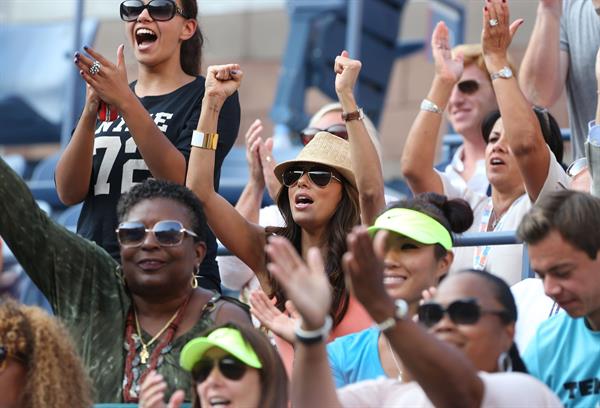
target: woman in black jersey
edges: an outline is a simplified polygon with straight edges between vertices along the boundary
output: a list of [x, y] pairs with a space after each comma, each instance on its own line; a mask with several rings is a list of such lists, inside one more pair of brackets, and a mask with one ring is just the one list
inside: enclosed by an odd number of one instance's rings
[[[119, 260], [119, 250], [115, 232], [117, 225], [116, 204], [120, 196], [134, 185], [150, 177], [184, 183], [190, 150], [191, 133], [197, 126], [204, 89], [204, 77], [199, 76], [203, 38], [196, 19], [197, 5], [195, 0], [126, 0], [121, 3], [120, 14], [125, 23], [126, 36], [137, 61], [138, 79], [128, 85], [123, 45], [118, 47], [116, 65], [89, 47], [84, 47], [87, 55], [76, 53], [74, 61], [87, 85], [86, 103], [70, 142], [58, 162], [55, 176], [57, 192], [61, 200], [68, 205], [84, 202], [77, 228], [78, 233], [104, 247], [115, 259]], [[214, 179], [218, 185], [221, 164], [234, 142], [239, 128], [240, 112], [238, 97], [235, 93], [225, 103], [220, 113], [219, 132], [222, 136], [217, 146]], [[220, 278], [215, 260], [216, 242], [212, 235], [207, 241], [208, 252], [201, 269], [200, 285], [212, 289], [219, 289]]]

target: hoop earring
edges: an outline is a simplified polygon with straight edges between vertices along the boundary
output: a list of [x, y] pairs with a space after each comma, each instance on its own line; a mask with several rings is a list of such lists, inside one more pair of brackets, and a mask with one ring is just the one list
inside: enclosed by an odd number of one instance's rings
[[197, 276], [199, 275], [199, 271], [200, 267], [201, 266], [197, 265], [194, 271], [192, 277], [191, 286], [194, 290], [195, 289], [198, 287], [198, 281]]
[[499, 371], [504, 372], [512, 372], [513, 367], [512, 366], [512, 361], [508, 353], [506, 352], [502, 352], [499, 356], [497, 362]]

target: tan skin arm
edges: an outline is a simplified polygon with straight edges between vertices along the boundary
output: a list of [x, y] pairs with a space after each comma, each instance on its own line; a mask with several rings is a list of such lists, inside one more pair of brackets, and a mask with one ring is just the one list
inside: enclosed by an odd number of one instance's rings
[[[442, 121], [442, 114], [420, 110], [411, 127], [403, 152], [401, 162], [401, 171], [411, 190], [415, 194], [430, 192], [443, 193], [443, 186], [441, 178], [434, 168], [438, 137]], [[444, 110], [449, 100], [454, 85], [459, 81], [464, 68], [462, 54], [452, 58], [449, 42], [448, 28], [441, 22], [436, 26], [432, 35], [431, 45], [435, 66], [435, 75], [430, 89], [427, 95], [427, 99], [437, 105], [440, 109]]]
[[519, 82], [527, 99], [535, 105], [548, 107], [553, 105], [561, 96], [566, 80], [569, 64], [568, 53], [560, 49], [560, 20], [562, 12], [562, 0], [540, 0], [537, 9], [537, 17], [526, 52], [522, 61], [519, 76]]
[[[379, 156], [362, 120], [354, 120], [346, 122], [350, 147], [350, 152], [352, 167], [356, 181], [359, 194], [362, 224], [371, 225], [377, 216], [385, 206], [383, 175]], [[358, 107], [353, 94], [353, 89], [361, 68], [361, 61], [350, 59], [347, 51], [343, 51], [340, 56], [336, 57], [334, 68], [336, 73], [335, 86], [337, 95], [342, 106], [343, 111], [348, 113], [357, 111]]]
[[186, 164], [184, 156], [159, 129], [128, 85], [122, 44], [117, 51], [117, 65], [113, 64], [101, 55], [90, 48], [85, 49], [91, 57], [101, 63], [100, 72], [92, 76], [89, 72], [93, 60], [81, 54], [76, 54], [76, 63], [84, 80], [94, 91], [89, 91], [82, 117], [69, 144], [63, 153], [57, 165], [55, 177], [58, 195], [65, 204], [70, 205], [84, 200], [89, 188], [93, 154], [95, 118], [99, 99], [119, 110], [140, 152], [154, 178], [162, 179], [180, 183], [185, 181]]
[[[189, 163], [186, 184], [198, 197], [202, 203], [207, 220], [209, 225], [217, 237], [228, 249], [245, 263], [253, 270], [266, 293], [271, 293], [265, 266], [265, 254], [264, 250], [265, 234], [264, 228], [249, 222], [226, 200], [214, 190], [213, 177], [207, 177], [208, 173], [212, 176], [214, 168], [215, 150], [192, 147]], [[207, 72], [205, 90], [200, 117], [197, 130], [206, 133], [216, 133], [219, 113], [226, 99], [238, 89], [243, 75], [238, 64], [210, 66]]]
[[[531, 105], [520, 90], [518, 83], [515, 77], [510, 78], [499, 78], [492, 81], [502, 119], [505, 133], [510, 148], [516, 159], [524, 181], [530, 199], [534, 201], [538, 198], [547, 177], [550, 158], [550, 154], [542, 134], [539, 122], [532, 109]], [[488, 72], [497, 72], [508, 65], [507, 50], [514, 35], [524, 20], [520, 19], [510, 25], [508, 5], [500, 0], [490, 0], [484, 10], [483, 17], [482, 48]], [[498, 26], [492, 27], [488, 24], [488, 20], [496, 18], [499, 22]]]

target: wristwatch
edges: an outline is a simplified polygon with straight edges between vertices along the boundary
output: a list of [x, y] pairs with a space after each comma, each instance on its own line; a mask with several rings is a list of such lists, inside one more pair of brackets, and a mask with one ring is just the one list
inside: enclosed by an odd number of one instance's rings
[[191, 146], [205, 149], [216, 150], [217, 148], [218, 140], [219, 136], [218, 133], [205, 133], [194, 130], [192, 134]]
[[358, 110], [353, 112], [345, 113], [347, 112], [342, 112], [342, 119], [346, 122], [356, 120], [363, 120], [364, 118], [363, 108], [358, 108]]
[[507, 79], [513, 77], [513, 73], [510, 67], [506, 66], [502, 68], [502, 69], [495, 73], [492, 73], [490, 77], [492, 81], [499, 78]]
[[443, 114], [443, 110], [440, 108], [433, 102], [427, 99], [423, 99], [421, 103], [420, 108], [421, 110], [439, 114]]
[[397, 299], [394, 303], [395, 307], [393, 316], [386, 319], [380, 323], [376, 323], [376, 327], [382, 332], [384, 332], [395, 326], [397, 321], [402, 320], [407, 316], [408, 312], [408, 303], [403, 299]]
[[301, 325], [302, 323], [301, 319], [297, 320], [295, 328], [295, 332], [296, 340], [301, 343], [308, 345], [319, 343], [327, 340], [329, 336], [333, 323], [331, 316], [327, 315], [325, 318], [324, 325], [320, 328], [315, 330], [309, 331], [302, 329]]

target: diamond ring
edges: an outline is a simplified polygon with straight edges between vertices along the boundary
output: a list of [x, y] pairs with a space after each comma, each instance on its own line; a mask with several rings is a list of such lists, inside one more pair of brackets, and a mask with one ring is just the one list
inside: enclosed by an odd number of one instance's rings
[[492, 27], [494, 27], [498, 25], [499, 24], [498, 20], [494, 18], [495, 19], [490, 19], [489, 21], [489, 25]]
[[89, 71], [90, 75], [94, 76], [95, 75], [100, 72], [101, 66], [101, 64], [97, 60], [93, 62], [94, 63], [90, 66]]

